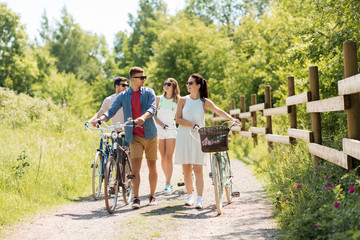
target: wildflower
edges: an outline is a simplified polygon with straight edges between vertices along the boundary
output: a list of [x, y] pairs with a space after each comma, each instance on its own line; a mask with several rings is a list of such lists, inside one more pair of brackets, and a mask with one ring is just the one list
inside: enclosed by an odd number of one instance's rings
[[340, 204], [339, 202], [336, 202], [334, 205], [335, 208], [338, 208]]
[[302, 185], [297, 185], [296, 189], [297, 188], [298, 190], [301, 186]]
[[314, 223], [313, 226], [318, 227], [320, 225], [318, 223]]
[[323, 189], [325, 192], [328, 188], [327, 187], [323, 187]]
[[340, 180], [337, 180], [337, 183], [340, 183]]
[[349, 193], [353, 193], [355, 190], [354, 186], [350, 186]]
[[3, 104], [6, 105], [10, 102], [7, 101], [3, 101]]
[[286, 201], [290, 200], [288, 199], [290, 198], [286, 197]]
[[63, 108], [66, 108], [67, 106], [66, 102], [65, 104], [64, 102], [62, 105]]
[[332, 184], [327, 188], [331, 189], [329, 188], [334, 188], [334, 185]]
[[329, 176], [326, 176], [326, 180], [330, 179], [329, 178]]

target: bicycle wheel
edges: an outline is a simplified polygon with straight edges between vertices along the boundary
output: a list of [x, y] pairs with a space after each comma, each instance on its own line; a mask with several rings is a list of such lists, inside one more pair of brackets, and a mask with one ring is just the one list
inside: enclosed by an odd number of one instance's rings
[[228, 203], [231, 203], [232, 201], [232, 173], [230, 160], [228, 156], [227, 151], [226, 154], [224, 156], [224, 163], [226, 183], [225, 186], [225, 192]]
[[116, 207], [118, 195], [119, 187], [119, 183], [117, 174], [118, 174], [117, 164], [114, 157], [112, 156], [111, 156], [108, 161], [106, 165], [105, 179], [104, 186], [105, 202], [107, 210], [110, 214], [114, 212]]
[[94, 162], [92, 166], [92, 191], [94, 199], [97, 200], [99, 197], [101, 193], [102, 179], [102, 168], [103, 156], [101, 152], [99, 151], [97, 151], [95, 157]]
[[131, 178], [127, 178], [132, 175], [131, 164], [129, 156], [124, 152], [123, 153], [123, 163], [122, 174], [124, 182], [123, 181], [122, 192], [124, 201], [126, 205], [130, 204], [132, 199], [132, 183]]
[[214, 187], [215, 199], [217, 210], [220, 215], [222, 212], [222, 186], [219, 160], [217, 159], [216, 155], [213, 155], [212, 160], [212, 174]]

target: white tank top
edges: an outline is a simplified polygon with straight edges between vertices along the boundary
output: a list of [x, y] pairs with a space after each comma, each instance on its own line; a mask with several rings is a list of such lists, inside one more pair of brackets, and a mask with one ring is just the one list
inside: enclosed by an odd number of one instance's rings
[[157, 112], [157, 118], [163, 123], [169, 126], [170, 127], [174, 127], [175, 125], [175, 115], [177, 107], [177, 104], [173, 101], [173, 97], [172, 99], [166, 99], [163, 95], [161, 96], [160, 97]]

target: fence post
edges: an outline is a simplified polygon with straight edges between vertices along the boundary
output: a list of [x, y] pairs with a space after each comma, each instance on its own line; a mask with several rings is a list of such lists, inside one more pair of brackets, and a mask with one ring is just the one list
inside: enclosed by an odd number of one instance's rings
[[[311, 101], [316, 101], [320, 99], [319, 94], [319, 84], [318, 71], [318, 67], [316, 66], [310, 66], [309, 69], [310, 88], [311, 96]], [[313, 139], [314, 143], [321, 144], [322, 144], [321, 129], [321, 118], [320, 113], [311, 113], [311, 121], [312, 125]], [[318, 167], [320, 158], [314, 155], [313, 158], [315, 167]]]
[[[252, 120], [252, 125], [253, 127], [257, 127], [257, 112], [255, 111], [256, 112], [251, 112]], [[256, 103], [256, 94], [251, 94], [251, 105], [256, 105], [257, 101]], [[257, 138], [257, 134], [253, 134], [253, 142], [254, 148], [258, 143]]]
[[231, 99], [230, 109], [232, 110], [235, 109], [235, 100], [233, 99]]
[[[290, 107], [289, 105], [290, 111], [289, 118], [290, 124], [290, 128], [297, 128], [297, 112], [296, 105], [291, 105]], [[289, 97], [295, 95], [295, 89], [294, 76], [289, 76], [287, 77], [288, 89], [288, 95]], [[290, 142], [292, 145], [296, 144], [296, 139], [294, 138], [290, 138]]]
[[[359, 93], [349, 95], [350, 108], [346, 110], [347, 114], [348, 134], [348, 138], [358, 140], [360, 140], [360, 123], [359, 125], [360, 117], [360, 100]], [[352, 76], [358, 74], [357, 50], [356, 42], [352, 41], [347, 41], [343, 43], [344, 59], [344, 65], [345, 79]], [[352, 169], [359, 165], [359, 162], [355, 158], [349, 157], [348, 162], [349, 169]]]
[[[240, 97], [240, 113], [242, 113], [246, 112], [245, 103], [245, 97], [244, 95]], [[241, 131], [246, 131], [246, 119], [241, 119]]]
[[[266, 87], [265, 85], [265, 109], [271, 108], [271, 88], [268, 84]], [[266, 116], [266, 134], [272, 134], [272, 120], [271, 116]], [[268, 141], [268, 151], [271, 152], [273, 148], [273, 142]]]

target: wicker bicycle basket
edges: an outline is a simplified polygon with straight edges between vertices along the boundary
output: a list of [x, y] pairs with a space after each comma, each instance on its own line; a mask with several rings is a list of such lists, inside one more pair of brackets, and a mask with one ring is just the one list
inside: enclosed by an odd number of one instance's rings
[[200, 128], [199, 133], [200, 134], [201, 146], [203, 152], [210, 152], [227, 151], [228, 149], [228, 134], [230, 130], [227, 126], [215, 126], [213, 127], [206, 127]]

